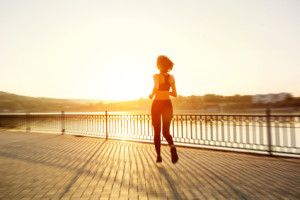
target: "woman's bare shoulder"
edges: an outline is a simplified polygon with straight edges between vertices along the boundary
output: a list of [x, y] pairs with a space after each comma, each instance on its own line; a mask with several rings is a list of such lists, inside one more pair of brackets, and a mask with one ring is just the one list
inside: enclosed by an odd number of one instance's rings
[[160, 74], [154, 74], [153, 76], [153, 80], [156, 81], [160, 82], [161, 80]]
[[169, 79], [172, 84], [173, 80], [174, 82], [175, 80], [174, 76], [170, 74], [170, 75]]

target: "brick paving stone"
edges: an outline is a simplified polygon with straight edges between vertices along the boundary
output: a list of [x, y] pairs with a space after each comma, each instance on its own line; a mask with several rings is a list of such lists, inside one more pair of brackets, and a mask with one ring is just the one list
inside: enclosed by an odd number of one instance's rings
[[148, 200], [148, 199], [147, 195], [143, 196], [139, 196], [139, 200]]
[[102, 200], [109, 200], [110, 199], [110, 195], [101, 195], [100, 198]]
[[169, 150], [167, 146], [162, 146], [163, 163], [155, 164], [155, 152], [154, 145], [142, 143], [84, 137], [75, 137], [71, 135], [63, 135], [44, 133], [31, 133], [7, 131], [0, 131], [0, 199], [98, 199], [102, 200], [123, 199], [137, 199], [141, 200], [164, 199], [271, 199], [299, 199], [300, 193], [300, 160], [296, 158], [291, 158], [260, 156], [230, 152], [222, 152], [199, 149], [178, 148], [179, 162], [175, 165], [171, 163]]

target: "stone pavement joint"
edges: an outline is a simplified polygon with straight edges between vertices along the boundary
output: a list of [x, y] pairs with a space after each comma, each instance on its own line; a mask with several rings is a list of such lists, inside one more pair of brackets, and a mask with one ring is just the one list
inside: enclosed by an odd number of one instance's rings
[[223, 152], [199, 149], [177, 148], [179, 156], [179, 162], [175, 165], [171, 162], [169, 149], [165, 146], [162, 147], [162, 153], [163, 163], [155, 164], [156, 158], [154, 145], [142, 143], [84, 137], [75, 137], [71, 135], [63, 135], [44, 133], [35, 133], [4, 131], [0, 131], [0, 199], [122, 199], [135, 199], [139, 200], [158, 199], [284, 199], [300, 199], [300, 159], [251, 155], [231, 152]]

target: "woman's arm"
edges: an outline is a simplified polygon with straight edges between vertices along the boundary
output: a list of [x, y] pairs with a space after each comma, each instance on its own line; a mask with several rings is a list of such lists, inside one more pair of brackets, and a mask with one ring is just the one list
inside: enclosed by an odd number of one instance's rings
[[173, 75], [172, 77], [171, 86], [172, 90], [169, 94], [170, 96], [177, 97], [177, 92], [175, 83], [175, 79]]
[[154, 75], [153, 77], [154, 83], [154, 87], [152, 92], [149, 96], [150, 99], [154, 98], [153, 97], [157, 92], [159, 87], [159, 83], [157, 75]]

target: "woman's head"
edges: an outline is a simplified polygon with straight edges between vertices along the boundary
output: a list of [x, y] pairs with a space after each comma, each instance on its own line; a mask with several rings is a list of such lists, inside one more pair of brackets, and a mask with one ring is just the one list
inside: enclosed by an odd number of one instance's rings
[[167, 56], [161, 55], [159, 57], [158, 55], [157, 62], [157, 67], [160, 71], [160, 72], [164, 73], [168, 72], [172, 70], [174, 64]]

